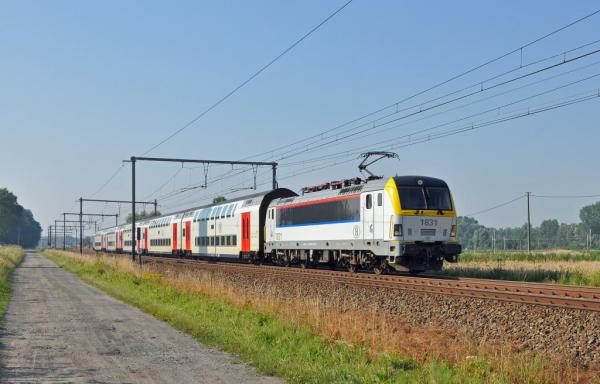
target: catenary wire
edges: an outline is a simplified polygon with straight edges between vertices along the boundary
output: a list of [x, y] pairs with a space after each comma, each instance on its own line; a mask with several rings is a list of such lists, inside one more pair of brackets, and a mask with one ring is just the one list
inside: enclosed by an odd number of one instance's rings
[[521, 195], [517, 197], [505, 202], [499, 204], [489, 208], [463, 215], [466, 216], [473, 216], [478, 215], [489, 212], [508, 205], [525, 198], [525, 195]]
[[[527, 117], [576, 104], [600, 97], [600, 92], [596, 91], [587, 96], [572, 99], [568, 101], [555, 104], [535, 110], [531, 110], [511, 116], [485, 122], [477, 125], [469, 126], [444, 132], [442, 134], [435, 136], [427, 136], [419, 140], [404, 144], [402, 147], [407, 147], [427, 142], [477, 129], [502, 123], [508, 121]], [[349, 159], [351, 160], [338, 161], [303, 171], [281, 176], [280, 180], [298, 176], [303, 174], [310, 173], [340, 164], [346, 163], [350, 161], [354, 161], [354, 159]], [[261, 183], [257, 183], [257, 186], [261, 186], [269, 183], [269, 180]], [[210, 196], [206, 198], [193, 201], [203, 201], [210, 200]], [[219, 194], [227, 191], [227, 188], [215, 193]]]
[[[439, 83], [425, 90], [410, 96], [405, 100], [409, 100], [421, 94], [429, 91], [465, 75], [501, 59], [521, 50], [557, 33], [597, 14], [600, 10], [598, 10], [557, 29], [514, 50], [506, 53], [498, 57], [478, 66], [472, 68], [441, 83]], [[373, 115], [386, 109], [396, 105], [403, 101], [399, 101], [372, 113], [363, 116], [350, 122], [345, 123], [341, 126], [347, 125]], [[109, 183], [113, 180], [123, 167], [121, 166], [113, 176], [96, 191], [93, 196], [100, 192]], [[271, 153], [275, 150], [264, 152], [266, 154]], [[323, 133], [313, 136], [314, 137], [318, 137]], [[285, 146], [293, 145], [296, 143], [292, 143]], [[348, 1], [344, 6], [348, 5]], [[305, 141], [308, 139], [304, 139], [301, 141]]]
[[280, 149], [299, 144], [311, 139], [320, 137], [324, 134], [337, 130], [354, 123], [382, 112], [387, 109], [395, 107], [400, 104], [413, 99], [419, 96], [442, 86], [493, 63], [533, 45], [566, 29], [576, 24], [592, 17], [599, 13], [600, 9], [586, 15], [550, 32], [516, 48], [481, 64], [477, 65], [434, 85], [410, 95], [398, 101], [363, 115], [314, 135], [308, 137], [261, 153], [246, 158], [256, 157], [268, 154]]
[[[599, 49], [595, 51], [586, 53], [582, 55], [576, 57], [569, 60], [564, 60], [561, 62], [538, 70], [531, 73], [520, 76], [515, 79], [519, 80], [523, 78], [527, 77], [533, 74], [539, 73], [548, 69], [574, 61], [598, 52], [600, 51]], [[522, 89], [527, 86], [537, 84], [543, 81], [552, 79], [565, 74], [571, 73], [577, 70], [586, 68], [593, 65], [598, 63], [593, 63], [588, 65], [556, 75], [522, 86], [518, 87], [512, 90]], [[339, 138], [328, 144], [333, 144], [342, 140], [360, 133], [364, 133], [364, 131], [369, 131], [373, 129], [378, 128], [389, 123], [390, 122], [386, 122], [379, 125], [373, 126], [367, 129], [347, 136], [342, 138]], [[511, 80], [507, 80], [499, 84], [494, 85], [480, 91], [474, 93], [472, 94], [477, 94], [483, 91], [498, 87], [500, 85], [507, 84], [516, 80], [512, 79]], [[218, 181], [223, 179], [230, 175], [231, 171], [216, 180]], [[484, 112], [485, 113], [501, 108], [506, 106], [496, 107]], [[585, 44], [580, 47], [588, 46], [600, 40], [596, 40], [595, 42]], [[434, 116], [454, 109], [450, 109], [433, 115]], [[247, 172], [250, 170], [245, 170], [232, 176], [236, 176], [238, 174]], [[160, 196], [161, 199], [164, 199], [171, 195], [171, 193], [166, 196]], [[289, 157], [279, 158], [278, 161], [291, 157], [292, 156], [287, 156]], [[512, 91], [511, 90], [498, 94], [499, 95], [507, 94], [505, 93]], [[198, 187], [196, 187], [183, 188], [186, 189], [194, 189]], [[573, 51], [578, 49], [579, 47], [569, 50], [569, 51]], [[495, 95], [490, 97], [482, 99], [485, 100], [498, 95]], [[465, 105], [472, 104], [479, 101], [475, 101]], [[297, 162], [299, 163], [305, 163], [306, 160], [302, 161]], [[332, 155], [327, 155], [326, 158], [332, 157]], [[306, 154], [306, 151], [301, 153], [302, 155]], [[393, 127], [387, 128], [390, 129], [398, 126], [398, 125]], [[352, 141], [347, 139], [345, 142]], [[464, 97], [464, 96], [457, 98], [460, 99]], [[173, 192], [173, 194], [177, 194], [177, 192]], [[316, 158], [315, 161], [321, 158]], [[467, 118], [473, 117], [472, 115]], [[558, 54], [553, 56], [559, 56]], [[398, 120], [392, 120], [393, 122]], [[215, 182], [212, 179], [211, 182]], [[447, 125], [447, 123], [443, 125]]]
[[282, 52], [237, 86], [198, 115], [155, 145], [142, 153], [141, 157], [151, 152], [177, 135], [195, 123], [208, 113], [221, 104], [254, 79], [285, 55], [320, 28], [350, 4], [354, 0], [349, 0], [337, 9], [318, 24], [288, 47]]

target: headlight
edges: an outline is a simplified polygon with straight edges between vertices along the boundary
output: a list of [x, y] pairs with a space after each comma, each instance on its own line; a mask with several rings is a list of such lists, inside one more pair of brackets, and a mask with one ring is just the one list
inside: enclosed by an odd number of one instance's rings
[[393, 229], [394, 236], [402, 236], [402, 224], [394, 224]]
[[455, 225], [453, 225], [451, 226], [450, 237], [456, 237], [457, 230], [457, 226]]

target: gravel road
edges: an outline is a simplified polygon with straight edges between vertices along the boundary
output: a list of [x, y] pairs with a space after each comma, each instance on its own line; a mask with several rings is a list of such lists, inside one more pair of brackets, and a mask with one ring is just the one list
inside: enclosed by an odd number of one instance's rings
[[27, 253], [23, 262], [14, 272], [14, 291], [0, 336], [0, 355], [2, 366], [0, 382], [21, 383], [190, 383], [280, 383], [279, 379], [261, 376], [231, 355], [206, 347], [193, 338], [174, 329], [167, 324], [125, 304], [111, 298], [97, 289], [82, 283], [78, 278], [62, 269], [52, 262], [36, 253]]

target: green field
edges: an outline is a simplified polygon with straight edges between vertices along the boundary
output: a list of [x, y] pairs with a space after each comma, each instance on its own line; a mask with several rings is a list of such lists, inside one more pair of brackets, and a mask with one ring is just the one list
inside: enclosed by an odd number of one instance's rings
[[459, 256], [459, 262], [454, 264], [445, 263], [443, 271], [435, 273], [441, 275], [505, 280], [554, 283], [575, 285], [594, 286], [600, 287], [600, 251], [586, 251], [553, 250], [544, 252], [533, 252], [529, 254], [525, 252], [481, 252], [467, 251]]
[[530, 254], [525, 251], [473, 251], [467, 250], [460, 254], [459, 258], [459, 262], [486, 262], [509, 261], [526, 261], [535, 262], [558, 261], [600, 261], [600, 250], [584, 251], [572, 250], [553, 249], [545, 251], [532, 251]]

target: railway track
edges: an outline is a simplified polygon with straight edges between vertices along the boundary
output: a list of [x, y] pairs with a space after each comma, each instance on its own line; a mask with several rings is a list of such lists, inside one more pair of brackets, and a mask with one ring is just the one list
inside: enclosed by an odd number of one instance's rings
[[263, 277], [271, 277], [287, 279], [299, 279], [309, 282], [328, 282], [347, 285], [391, 289], [398, 289], [430, 293], [495, 300], [535, 305], [541, 305], [590, 311], [600, 311], [600, 288], [573, 286], [564, 285], [466, 278], [444, 277], [429, 277], [394, 275], [379, 275], [364, 273], [351, 273], [339, 271], [318, 269], [287, 268], [277, 266], [255, 265], [225, 262], [214, 262], [164, 257], [151, 257], [142, 257], [144, 263], [154, 264], [171, 265], [178, 267], [188, 267], [201, 270], [231, 272]]

